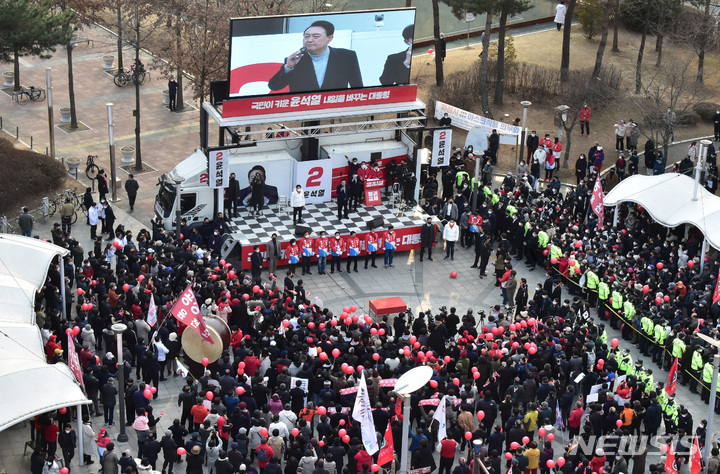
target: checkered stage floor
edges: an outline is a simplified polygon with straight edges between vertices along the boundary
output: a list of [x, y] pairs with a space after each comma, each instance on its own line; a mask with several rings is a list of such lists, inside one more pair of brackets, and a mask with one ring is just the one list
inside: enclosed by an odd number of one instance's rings
[[[384, 221], [383, 229], [376, 229], [384, 232], [391, 224], [396, 229], [422, 225], [427, 217], [419, 206], [401, 211], [383, 205], [368, 207], [359, 207], [357, 212], [349, 211], [349, 219], [337, 220], [337, 206], [335, 202], [307, 204], [303, 212], [303, 225], [312, 228], [312, 237], [317, 237], [323, 229], [330, 237], [338, 230], [342, 236], [348, 235], [352, 231], [359, 233], [368, 231], [367, 222], [377, 217], [382, 217]], [[241, 211], [242, 217], [233, 219], [229, 226], [229, 232], [243, 246], [265, 243], [270, 239], [272, 233], [277, 233], [279, 241], [288, 241], [295, 237], [294, 228], [292, 221], [292, 208], [288, 208], [287, 212], [276, 214], [274, 209], [270, 209], [266, 207], [263, 211], [263, 216], [247, 217], [247, 211]]]

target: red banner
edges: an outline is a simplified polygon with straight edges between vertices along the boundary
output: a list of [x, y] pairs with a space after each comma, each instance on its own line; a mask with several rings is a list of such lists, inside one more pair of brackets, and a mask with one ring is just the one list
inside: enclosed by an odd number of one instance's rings
[[[396, 247], [395, 251], [405, 251], [413, 249], [419, 249], [421, 246], [421, 226], [394, 229]], [[241, 250], [242, 260], [242, 269], [251, 269], [250, 257], [253, 251], [253, 245], [244, 245]], [[286, 249], [290, 242], [282, 242], [280, 254], [278, 261], [278, 266], [285, 265], [289, 263], [286, 253]], [[356, 236], [361, 240], [361, 249], [360, 256], [364, 256], [366, 245], [365, 238], [367, 233], [360, 233]], [[383, 232], [378, 232], [380, 250], [378, 254], [382, 258], [384, 246]], [[266, 251], [266, 244], [259, 244], [261, 253], [264, 259], [263, 265], [267, 268]], [[314, 256], [311, 260], [315, 261], [318, 259]], [[342, 238], [347, 238], [347, 235], [343, 235]], [[347, 258], [346, 253], [342, 258]], [[329, 261], [333, 257], [328, 257]]]
[[338, 91], [266, 96], [248, 99], [235, 99], [223, 101], [222, 112], [223, 118], [317, 110], [334, 108], [389, 104], [415, 101], [417, 97], [417, 85], [399, 86]]
[[678, 358], [676, 357], [670, 369], [665, 389], [668, 395], [673, 395], [676, 391], [677, 381], [678, 373], [677, 375], [678, 367]]
[[678, 474], [679, 469], [676, 458], [672, 443], [670, 443], [668, 450], [667, 456], [664, 469], [667, 474]]
[[693, 444], [691, 457], [690, 470], [691, 474], [699, 474], [702, 470], [702, 456], [701, 454], [697, 436], [695, 436]]
[[385, 182], [384, 180], [372, 179], [374, 180], [367, 180], [365, 184], [364, 190], [365, 194], [364, 205], [367, 206], [374, 206], [382, 204], [381, 195], [381, 189]]
[[591, 207], [593, 211], [598, 217], [598, 228], [602, 228], [604, 225], [604, 195], [601, 184], [600, 180], [600, 176], [598, 174], [593, 190], [591, 200]]
[[716, 287], [714, 292], [713, 295], [713, 304], [717, 303], [720, 299], [720, 270], [719, 270], [717, 279], [716, 283]]
[[377, 464], [381, 466], [391, 462], [394, 458], [394, 443], [393, 439], [391, 425], [389, 421], [388, 423], [384, 437], [384, 445], [380, 448], [377, 460]]
[[202, 340], [211, 344], [215, 344], [207, 328], [201, 314], [191, 285], [189, 284], [172, 307], [171, 312], [174, 317], [182, 323], [196, 330], [200, 335]]
[[68, 365], [71, 371], [82, 387], [84, 388], [83, 377], [83, 373], [76, 350], [72, 334], [68, 334]]

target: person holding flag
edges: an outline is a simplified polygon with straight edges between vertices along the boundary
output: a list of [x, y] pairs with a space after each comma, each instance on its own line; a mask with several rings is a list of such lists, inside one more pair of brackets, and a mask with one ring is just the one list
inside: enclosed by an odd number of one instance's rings
[[361, 378], [352, 413], [352, 418], [361, 423], [361, 435], [364, 448], [370, 456], [374, 455], [379, 450], [372, 413], [371, 405], [364, 371], [361, 374]]
[[600, 175], [598, 174], [592, 193], [590, 202], [591, 208], [594, 214], [596, 214], [598, 219], [597, 228], [600, 229], [604, 226], [604, 194], [602, 189], [602, 185], [600, 179]]

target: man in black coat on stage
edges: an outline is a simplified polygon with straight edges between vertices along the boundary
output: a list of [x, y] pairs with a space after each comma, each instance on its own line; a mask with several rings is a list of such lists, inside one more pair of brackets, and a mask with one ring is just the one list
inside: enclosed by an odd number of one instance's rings
[[408, 46], [407, 49], [401, 52], [389, 55], [386, 60], [382, 74], [379, 79], [381, 85], [408, 84], [410, 81], [410, 71], [412, 56], [412, 45], [414, 33], [414, 25], [410, 25], [404, 28], [402, 34], [405, 44]]
[[313, 23], [304, 31], [303, 42], [303, 48], [289, 55], [280, 69], [268, 82], [268, 87], [274, 91], [280, 90], [289, 85], [290, 93], [324, 90], [331, 90], [363, 87], [362, 78], [356, 53], [346, 49], [328, 47], [334, 36], [334, 25], [328, 21], [318, 20]]

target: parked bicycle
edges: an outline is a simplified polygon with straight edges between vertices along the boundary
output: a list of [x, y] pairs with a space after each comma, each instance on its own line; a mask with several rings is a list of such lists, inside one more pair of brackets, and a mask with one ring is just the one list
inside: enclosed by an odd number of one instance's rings
[[[55, 198], [51, 201], [49, 201], [48, 211], [48, 215], [52, 217], [55, 213], [60, 211], [62, 207], [65, 203], [65, 199], [69, 197], [71, 198], [71, 202], [72, 204], [71, 192], [68, 188], [64, 193], [56, 193]], [[71, 224], [76, 224], [78, 217], [78, 213], [74, 210], [71, 220]]]
[[13, 99], [20, 105], [24, 105], [28, 103], [28, 101], [41, 102], [46, 99], [46, 91], [42, 88], [37, 88], [33, 86], [28, 88], [21, 86], [20, 90], [13, 92]]
[[96, 155], [88, 155], [86, 163], [86, 168], [85, 173], [89, 180], [93, 180], [97, 179], [97, 175], [99, 174], [99, 167], [95, 164], [94, 160], [99, 157]]
[[147, 73], [142, 62], [139, 62], [131, 67], [129, 71], [121, 71], [117, 73], [114, 77], [114, 83], [119, 87], [123, 87], [131, 81], [135, 84], [139, 85], [143, 84]]

